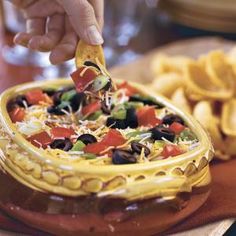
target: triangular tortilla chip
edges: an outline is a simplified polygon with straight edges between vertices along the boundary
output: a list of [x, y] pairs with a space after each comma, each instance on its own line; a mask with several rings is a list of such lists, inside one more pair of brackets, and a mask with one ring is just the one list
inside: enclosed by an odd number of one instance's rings
[[96, 58], [98, 59], [101, 64], [105, 66], [105, 59], [103, 49], [101, 45], [90, 45], [81, 40], [80, 40], [77, 47], [76, 51], [76, 55], [75, 59], [76, 65], [77, 68], [82, 66], [83, 65], [85, 61], [89, 61], [96, 63]]

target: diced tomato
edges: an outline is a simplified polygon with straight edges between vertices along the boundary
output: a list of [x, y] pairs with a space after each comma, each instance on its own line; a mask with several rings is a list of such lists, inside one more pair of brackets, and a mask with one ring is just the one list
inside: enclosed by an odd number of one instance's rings
[[132, 86], [126, 81], [122, 83], [117, 86], [119, 90], [120, 89], [123, 89], [125, 92], [126, 96], [128, 96], [128, 97], [133, 95], [139, 92], [138, 91], [138, 90]]
[[87, 68], [85, 72], [81, 74], [81, 72], [87, 67], [83, 67], [79, 68], [74, 72], [71, 75], [71, 76], [75, 84], [75, 86], [78, 92], [83, 92], [88, 83], [90, 83], [97, 75], [97, 73], [93, 70], [89, 68]]
[[25, 111], [24, 108], [17, 107], [15, 108], [11, 111], [9, 113], [11, 119], [13, 123], [19, 122], [23, 121], [25, 115]]
[[44, 132], [39, 133], [31, 136], [28, 138], [28, 142], [29, 141], [35, 146], [39, 148], [41, 147], [45, 149], [53, 140], [52, 139], [48, 133], [44, 131]]
[[102, 143], [103, 142], [99, 142], [95, 143], [89, 144], [82, 150], [87, 153], [98, 154], [105, 150], [107, 147], [107, 145]]
[[106, 145], [109, 146], [119, 146], [125, 143], [126, 141], [126, 140], [119, 131], [118, 131], [114, 129], [110, 129], [109, 131], [104, 137], [101, 142]]
[[[106, 149], [111, 146], [119, 146], [125, 143], [126, 141], [119, 131], [112, 129], [104, 136], [104, 137], [101, 142], [100, 142], [89, 144], [84, 148], [84, 152], [88, 153], [99, 154]], [[106, 154], [111, 157], [112, 155], [112, 151], [110, 150], [103, 154]]]
[[173, 145], [169, 144], [171, 145], [167, 144], [169, 145], [165, 145], [163, 150], [161, 154], [163, 156], [165, 157], [163, 158], [167, 158], [171, 156], [173, 156], [171, 157], [179, 155], [183, 153], [184, 153], [184, 151], [180, 149], [177, 145]]
[[145, 106], [139, 109], [138, 108], [137, 114], [138, 122], [139, 126], [150, 126], [152, 127], [161, 123], [160, 119], [157, 118], [155, 112], [155, 108], [151, 106]]
[[82, 108], [82, 112], [83, 116], [87, 115], [91, 115], [93, 113], [101, 109], [101, 105], [100, 101], [96, 101], [87, 105]]
[[76, 133], [75, 132], [72, 128], [57, 127], [53, 127], [55, 128], [52, 128], [50, 132], [53, 139], [69, 138]]
[[170, 125], [169, 129], [172, 131], [176, 134], [178, 134], [182, 132], [185, 128], [185, 126], [177, 122], [174, 122]]
[[25, 97], [26, 95], [26, 99], [29, 104], [34, 105], [38, 104], [42, 101], [44, 101], [45, 103], [46, 99], [45, 95], [41, 89], [36, 89], [26, 92]]

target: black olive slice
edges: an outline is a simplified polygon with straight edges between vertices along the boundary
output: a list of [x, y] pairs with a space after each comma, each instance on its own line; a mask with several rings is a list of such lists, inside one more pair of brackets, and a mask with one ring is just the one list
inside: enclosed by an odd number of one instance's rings
[[98, 65], [90, 61], [85, 61], [84, 64], [86, 66], [90, 66], [94, 67], [100, 71], [100, 69]]
[[122, 150], [116, 149], [114, 151], [113, 149], [112, 159], [112, 163], [115, 164], [132, 164], [137, 162], [137, 161], [136, 157], [132, 154], [132, 152], [126, 150]]
[[70, 106], [71, 106], [73, 111], [77, 111], [78, 110], [80, 105], [83, 104], [86, 98], [86, 97], [85, 93], [84, 93], [80, 92], [82, 93], [77, 93], [71, 98], [69, 102], [70, 102]]
[[97, 142], [96, 136], [95, 138], [93, 135], [89, 134], [83, 134], [79, 136], [77, 140], [78, 142], [79, 140], [82, 141], [85, 145]]
[[126, 119], [118, 119], [111, 117], [108, 118], [106, 124], [108, 127], [122, 129], [126, 129], [128, 127], [133, 128], [137, 128], [138, 126], [138, 120], [136, 114], [136, 112], [134, 108], [128, 108], [126, 114]]
[[110, 127], [110, 128], [125, 129], [127, 128], [126, 120], [116, 119], [112, 117], [108, 117], [108, 118], [106, 122], [106, 126]]
[[108, 106], [107, 106], [105, 101], [103, 100], [101, 103], [101, 109], [104, 114], [110, 115], [111, 113], [112, 106], [110, 109]]
[[125, 120], [127, 127], [133, 128], [137, 128], [138, 126], [138, 121], [136, 113], [135, 108], [129, 108], [128, 110], [127, 108], [126, 118], [126, 122]]
[[45, 93], [49, 96], [53, 96], [55, 94], [56, 90], [54, 89], [47, 88], [49, 89], [45, 89], [44, 88], [43, 93]]
[[179, 116], [175, 114], [169, 114], [167, 115], [163, 118], [162, 123], [165, 124], [171, 125], [173, 122], [177, 122], [183, 125], [184, 125], [184, 123], [183, 119]]
[[56, 106], [51, 106], [47, 108], [47, 112], [50, 114], [57, 115], [65, 115], [65, 114], [61, 109]]
[[131, 143], [131, 147], [133, 151], [139, 154], [141, 154], [142, 150], [143, 148], [144, 150], [145, 157], [146, 155], [147, 157], [150, 153], [150, 149], [144, 145], [138, 142], [134, 141], [132, 142]]
[[159, 125], [151, 129], [152, 134], [152, 138], [155, 140], [162, 140], [162, 138], [164, 138], [170, 141], [171, 142], [173, 142], [175, 138], [175, 133], [169, 129], [165, 127], [161, 126], [163, 125]]
[[103, 90], [107, 91], [111, 89], [112, 87], [112, 82], [110, 78], [108, 82], [106, 85], [103, 89]]
[[63, 93], [62, 91], [57, 91], [57, 93], [56, 91], [52, 97], [53, 101], [53, 102], [55, 106], [59, 105], [61, 102], [61, 97]]
[[71, 143], [70, 139], [66, 138], [67, 139], [57, 139], [53, 141], [50, 145], [51, 148], [54, 149], [58, 149], [66, 151], [69, 151], [73, 146], [72, 141]]
[[18, 106], [22, 107], [26, 107], [25, 106], [26, 103], [29, 107], [29, 103], [28, 103], [26, 98], [25, 95], [19, 95], [15, 98], [15, 102]]

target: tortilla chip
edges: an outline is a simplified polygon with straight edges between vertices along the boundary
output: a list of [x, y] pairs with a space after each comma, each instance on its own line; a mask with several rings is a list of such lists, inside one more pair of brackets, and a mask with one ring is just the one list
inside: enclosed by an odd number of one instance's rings
[[192, 60], [190, 58], [183, 56], [170, 56], [163, 54], [158, 54], [152, 59], [151, 63], [150, 68], [154, 75], [158, 76], [166, 73], [173, 73], [182, 74], [183, 70], [183, 68], [185, 65], [187, 63]]
[[96, 59], [104, 66], [105, 66], [105, 59], [103, 49], [101, 45], [90, 45], [81, 40], [80, 40], [77, 47], [76, 51], [76, 55], [75, 59], [76, 65], [77, 68], [82, 66], [83, 65], [85, 61], [89, 61], [93, 62], [97, 64]]
[[184, 86], [184, 82], [183, 77], [179, 74], [175, 73], [171, 72], [173, 73], [167, 73], [157, 76], [154, 80], [151, 86], [156, 92], [160, 93], [165, 96], [170, 97], [176, 89], [182, 86]]
[[225, 134], [231, 136], [235, 136], [236, 138], [236, 99], [232, 99], [227, 101], [223, 104], [223, 107], [221, 117], [221, 128], [224, 133]]
[[191, 62], [186, 65], [185, 70], [184, 78], [185, 78], [187, 86], [187, 88], [194, 92], [194, 93], [199, 95], [206, 99], [219, 100], [225, 100], [230, 99], [233, 95], [234, 91], [232, 87], [229, 87], [225, 88], [217, 85], [213, 83], [212, 82], [209, 75], [208, 74], [201, 65], [196, 62]]
[[190, 113], [191, 115], [191, 109], [192, 111], [190, 104], [190, 103], [187, 98], [184, 91], [184, 90], [183, 86], [182, 88], [178, 88], [172, 95], [171, 98], [172, 102], [174, 102], [177, 107], [178, 105], [178, 107], [186, 112]]
[[223, 51], [217, 50], [211, 52], [207, 55], [206, 64], [206, 70], [209, 75], [209, 78], [212, 82], [214, 84], [221, 87], [226, 88], [234, 88], [235, 76], [232, 67], [228, 62], [226, 56]]

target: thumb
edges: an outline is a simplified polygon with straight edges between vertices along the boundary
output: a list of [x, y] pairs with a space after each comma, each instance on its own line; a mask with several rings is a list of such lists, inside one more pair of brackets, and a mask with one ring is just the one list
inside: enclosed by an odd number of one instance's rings
[[67, 14], [74, 29], [81, 39], [90, 44], [94, 45], [98, 45], [103, 43], [103, 39], [101, 34], [99, 31], [99, 27], [97, 22], [96, 19], [94, 10], [90, 3], [86, 0], [57, 0], [62, 6], [65, 10]]

